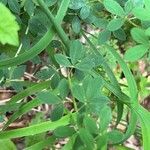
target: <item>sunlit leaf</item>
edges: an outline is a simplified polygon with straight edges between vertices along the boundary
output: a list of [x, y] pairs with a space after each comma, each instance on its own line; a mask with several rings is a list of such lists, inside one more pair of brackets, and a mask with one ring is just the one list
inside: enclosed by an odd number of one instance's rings
[[19, 42], [18, 33], [19, 27], [15, 19], [15, 16], [11, 13], [9, 9], [4, 6], [4, 5], [0, 3], [0, 15], [1, 13], [0, 18], [0, 41], [2, 44], [6, 44], [6, 43], [16, 46], [18, 46]]

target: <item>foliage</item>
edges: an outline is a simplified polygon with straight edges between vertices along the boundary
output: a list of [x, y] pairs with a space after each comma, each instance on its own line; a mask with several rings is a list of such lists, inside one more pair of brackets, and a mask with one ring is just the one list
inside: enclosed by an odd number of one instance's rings
[[0, 37], [0, 41], [2, 44], [6, 44], [6, 43], [17, 46], [19, 45], [18, 37], [17, 32], [19, 30], [19, 26], [18, 25], [16, 21], [15, 23], [15, 18], [11, 13], [3, 4], [0, 4], [0, 11], [1, 9], [0, 14], [1, 12], [0, 21], [0, 30], [1, 28]]
[[[13, 112], [9, 119], [4, 125], [3, 129], [0, 133], [0, 142], [11, 146], [5, 149], [16, 149], [12, 141], [13, 138], [25, 137], [25, 150], [36, 149], [55, 148], [55, 143], [62, 139], [69, 139], [61, 149], [68, 150], [70, 149], [85, 150], [104, 150], [114, 145], [115, 149], [129, 149], [122, 145], [130, 136], [134, 134], [139, 120], [141, 126], [144, 150], [148, 150], [150, 145], [150, 113], [140, 105], [139, 98], [141, 95], [148, 96], [148, 92], [142, 89], [149, 80], [145, 77], [140, 76], [137, 68], [137, 61], [141, 60], [147, 62], [144, 60], [150, 60], [150, 45], [149, 41], [150, 31], [150, 0], [141, 1], [133, 0], [50, 0], [23, 0], [19, 1], [15, 0], [0, 0], [0, 10], [1, 14], [0, 19], [0, 53], [0, 83], [2, 88], [9, 88], [15, 90], [16, 94], [5, 104], [0, 106], [1, 123], [7, 112]], [[47, 105], [51, 107], [51, 111], [46, 114], [37, 114], [28, 127], [6, 130], [12, 122], [31, 111], [32, 109], [43, 105]], [[28, 63], [32, 63], [32, 65], [41, 67], [32, 72], [32, 76], [38, 82], [23, 79], [25, 74], [28, 70]], [[130, 115], [128, 124], [125, 131], [121, 131], [118, 127], [127, 110]], [[120, 75], [122, 72], [125, 77], [126, 83], [120, 84], [121, 80]], [[115, 70], [118, 64], [120, 68], [117, 74]], [[88, 30], [94, 31], [94, 35]], [[42, 54], [46, 54], [43, 59]], [[137, 78], [139, 76], [140, 82]], [[66, 107], [69, 105], [71, 108]]]

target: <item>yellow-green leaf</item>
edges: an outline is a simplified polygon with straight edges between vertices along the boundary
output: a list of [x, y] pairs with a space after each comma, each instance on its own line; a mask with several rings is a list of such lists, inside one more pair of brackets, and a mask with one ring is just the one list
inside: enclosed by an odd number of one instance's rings
[[134, 16], [143, 21], [149, 21], [150, 20], [150, 16], [149, 13], [150, 15], [150, 10], [148, 9], [143, 8], [139, 7], [135, 7], [133, 10], [133, 12]]
[[18, 46], [19, 42], [18, 35], [19, 26], [15, 20], [15, 16], [10, 12], [10, 10], [1, 3], [0, 4], [0, 15], [1, 13], [0, 18], [0, 41], [3, 45], [7, 43], [8, 44], [16, 46]]

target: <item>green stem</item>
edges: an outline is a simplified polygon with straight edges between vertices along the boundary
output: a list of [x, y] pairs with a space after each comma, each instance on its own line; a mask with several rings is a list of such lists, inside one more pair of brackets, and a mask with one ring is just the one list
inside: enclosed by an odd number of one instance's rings
[[135, 27], [139, 27], [139, 26], [129, 19], [127, 18], [126, 17], [126, 21]]
[[37, 0], [39, 5], [40, 5], [42, 9], [45, 13], [53, 25], [58, 34], [60, 38], [67, 48], [68, 50], [69, 48], [69, 40], [66, 34], [59, 23], [57, 22], [52, 14], [46, 5], [43, 1], [44, 0]]
[[[72, 98], [75, 111], [76, 112], [78, 112], [78, 109], [75, 98], [73, 96]], [[70, 90], [72, 88], [72, 84], [70, 76], [70, 74], [68, 74], [68, 79]]]

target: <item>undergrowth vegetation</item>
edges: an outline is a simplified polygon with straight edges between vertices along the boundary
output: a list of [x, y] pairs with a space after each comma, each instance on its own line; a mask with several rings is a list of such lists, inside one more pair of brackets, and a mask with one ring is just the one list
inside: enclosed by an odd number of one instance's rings
[[[0, 149], [5, 150], [14, 150], [18, 148], [17, 140], [21, 139], [24, 150], [60, 149], [65, 150], [106, 150], [111, 147], [118, 150], [130, 149], [123, 144], [133, 135], [138, 134], [141, 146], [145, 150], [149, 150], [150, 146], [150, 113], [141, 104], [146, 97], [150, 95], [149, 88], [149, 81], [150, 43], [149, 39], [150, 35], [150, 0], [32, 0], [0, 0], [0, 82], [1, 90], [10, 91], [8, 98], [1, 98], [0, 103], [0, 120], [1, 124], [0, 139]], [[144, 74], [139, 70], [139, 62], [145, 63]], [[20, 126], [21, 118], [27, 118], [24, 124]], [[124, 128], [120, 128], [123, 119], [126, 123]], [[57, 149], [57, 144], [62, 145]], [[14, 129], [12, 124], [16, 124]]]

